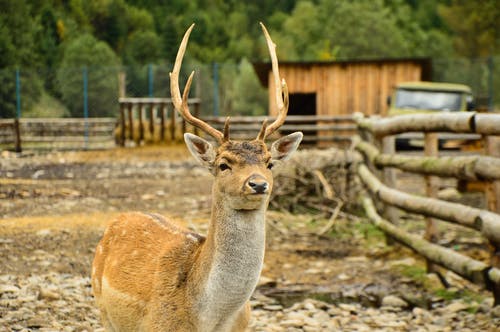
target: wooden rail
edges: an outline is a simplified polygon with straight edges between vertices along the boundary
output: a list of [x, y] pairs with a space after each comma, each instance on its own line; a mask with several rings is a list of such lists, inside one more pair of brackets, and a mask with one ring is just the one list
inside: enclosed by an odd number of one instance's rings
[[[304, 133], [303, 143], [321, 147], [333, 144], [346, 146], [350, 144], [351, 139], [356, 132], [356, 125], [352, 116], [300, 116], [288, 115], [284, 125], [280, 127], [279, 133], [284, 134], [296, 131], [300, 131]], [[230, 118], [230, 125], [231, 137], [237, 139], [251, 139], [255, 137], [259, 131], [264, 120], [274, 121], [275, 117], [257, 116], [236, 116]], [[220, 130], [222, 129], [225, 121], [225, 117], [204, 117], [204, 120], [216, 128]]]
[[13, 145], [15, 152], [22, 152], [22, 148], [20, 130], [20, 126], [19, 121], [16, 117], [16, 119], [0, 119], [0, 144]]
[[[176, 141], [181, 139], [183, 133], [187, 130], [185, 121], [175, 112], [170, 98], [120, 98], [119, 141], [119, 145], [125, 145], [127, 141], [134, 141], [137, 145], [148, 141], [157, 142]], [[279, 132], [284, 133], [296, 131], [302, 131], [305, 135], [303, 142], [311, 144], [325, 146], [333, 143], [347, 145], [357, 129], [352, 116], [288, 116], [284, 125], [280, 128]], [[267, 117], [271, 122], [275, 118], [262, 116], [234, 116], [230, 118], [231, 138], [236, 139], [253, 139], [259, 131], [262, 123]], [[202, 119], [221, 131], [226, 118], [209, 116]], [[200, 98], [187, 99], [195, 116], [200, 118]], [[193, 128], [194, 134], [199, 134], [197, 128]]]
[[12, 148], [19, 153], [23, 149], [95, 149], [110, 148], [115, 145], [114, 133], [116, 124], [115, 118], [90, 118], [86, 119], [80, 118], [24, 118], [19, 120], [15, 119], [0, 120], [0, 148]]
[[[420, 114], [387, 118], [365, 118], [359, 114], [355, 115], [359, 136], [353, 137], [353, 147], [363, 155], [366, 164], [360, 164], [358, 168], [359, 177], [372, 196], [363, 198], [362, 203], [370, 220], [392, 238], [402, 243], [427, 258], [429, 272], [437, 272], [435, 264], [450, 270], [475, 283], [492, 291], [496, 305], [500, 305], [500, 136], [500, 114], [450, 113], [444, 114]], [[478, 231], [488, 240], [491, 253], [489, 264], [478, 261], [449, 249], [433, 244], [440, 238], [436, 226], [437, 220], [449, 222]], [[488, 210], [479, 209], [461, 204], [444, 201], [437, 198], [437, 177], [450, 177], [466, 180], [481, 180], [486, 182], [485, 196], [487, 201]], [[485, 147], [483, 155], [447, 157], [439, 156], [437, 133], [479, 133]], [[425, 156], [407, 156], [394, 153], [394, 135], [407, 132], [423, 132], [426, 145], [424, 149]], [[421, 174], [426, 177], [426, 198], [391, 188], [396, 185], [394, 169]], [[426, 231], [424, 238], [407, 233], [396, 226], [399, 214], [395, 208], [427, 217]], [[372, 201], [383, 202], [383, 216], [379, 215]]]

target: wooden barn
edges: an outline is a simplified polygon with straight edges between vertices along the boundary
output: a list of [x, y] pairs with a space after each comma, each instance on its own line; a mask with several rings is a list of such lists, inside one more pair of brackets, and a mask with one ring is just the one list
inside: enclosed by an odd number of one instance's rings
[[[288, 114], [293, 115], [348, 115], [358, 111], [368, 115], [385, 115], [387, 108], [387, 98], [396, 84], [401, 82], [427, 80], [431, 80], [431, 59], [417, 59], [395, 59], [318, 62], [279, 62], [280, 74], [287, 81], [290, 97], [290, 106]], [[273, 81], [270, 63], [254, 63], [254, 68], [263, 86], [268, 87], [269, 95], [269, 115], [276, 115], [276, 110]]]

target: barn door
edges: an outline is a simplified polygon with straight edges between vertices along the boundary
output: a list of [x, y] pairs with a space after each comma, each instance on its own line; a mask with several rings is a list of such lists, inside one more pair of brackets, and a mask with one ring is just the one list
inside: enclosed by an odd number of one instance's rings
[[290, 103], [289, 108], [288, 115], [316, 115], [316, 93], [291, 93], [289, 97], [290, 99]]
[[[289, 95], [290, 101], [288, 115], [299, 116], [314, 116], [317, 114], [316, 103], [316, 93], [292, 93]], [[314, 139], [317, 135], [317, 131], [313, 129], [304, 129], [309, 128], [315, 123], [308, 122], [300, 123], [294, 123], [294, 125], [305, 128], [301, 130], [305, 136], [303, 142], [306, 143], [314, 143], [315, 139]]]

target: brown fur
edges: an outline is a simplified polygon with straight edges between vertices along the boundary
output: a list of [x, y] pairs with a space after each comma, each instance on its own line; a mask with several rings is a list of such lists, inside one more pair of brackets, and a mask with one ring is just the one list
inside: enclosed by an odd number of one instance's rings
[[[121, 215], [109, 225], [97, 248], [93, 264], [92, 285], [96, 301], [101, 311], [104, 326], [109, 331], [243, 331], [249, 322], [250, 309], [247, 301], [257, 281], [262, 263], [264, 247], [264, 215], [272, 185], [272, 174], [268, 167], [272, 155], [262, 141], [240, 142], [226, 142], [212, 155], [212, 147], [205, 141], [193, 136], [187, 142], [196, 157], [210, 169], [214, 175], [212, 216], [207, 238], [191, 232], [172, 223], [161, 216], [154, 214], [130, 213]], [[267, 183], [266, 193], [256, 195], [248, 181]], [[242, 283], [234, 282], [226, 288], [225, 283], [235, 278]], [[214, 312], [212, 317], [206, 318], [207, 310]], [[221, 164], [227, 165], [230, 169], [220, 169]], [[217, 304], [219, 295], [223, 304]]]
[[[298, 147], [302, 134], [293, 134], [276, 141], [269, 152], [263, 141], [258, 140], [247, 142], [225, 142], [215, 151], [209, 143], [197, 136], [186, 134], [186, 143], [196, 159], [210, 169], [215, 177], [212, 192], [213, 197], [212, 216], [206, 238], [174, 224], [160, 215], [134, 212], [121, 215], [109, 225], [96, 249], [92, 272], [92, 285], [97, 304], [101, 312], [103, 324], [107, 331], [186, 331], [229, 332], [244, 331], [250, 318], [249, 298], [258, 280], [263, 261], [265, 242], [265, 214], [273, 182], [272, 174], [269, 165], [273, 162], [285, 159]], [[259, 193], [254, 185], [265, 185], [265, 191]]]

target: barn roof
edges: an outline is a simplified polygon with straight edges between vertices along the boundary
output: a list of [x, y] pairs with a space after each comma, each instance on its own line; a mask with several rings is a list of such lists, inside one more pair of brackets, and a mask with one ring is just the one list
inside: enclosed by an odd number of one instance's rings
[[[387, 58], [383, 59], [368, 59], [348, 60], [326, 61], [279, 61], [279, 67], [302, 67], [306, 68], [314, 66], [332, 66], [336, 65], [347, 66], [354, 64], [370, 64], [379, 65], [406, 62], [411, 62], [420, 64], [423, 68], [422, 77], [423, 80], [431, 80], [432, 76], [432, 66], [430, 58]], [[268, 87], [268, 74], [271, 70], [271, 62], [254, 62], [252, 64], [261, 84], [265, 87]]]

